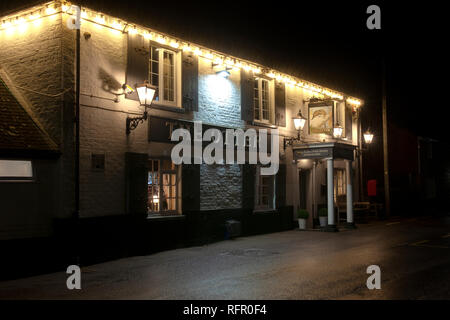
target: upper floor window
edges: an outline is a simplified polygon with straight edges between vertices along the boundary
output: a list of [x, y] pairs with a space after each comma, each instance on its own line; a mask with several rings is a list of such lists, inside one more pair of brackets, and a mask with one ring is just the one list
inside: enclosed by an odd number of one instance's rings
[[179, 65], [179, 53], [163, 48], [151, 46], [150, 54], [149, 73], [149, 82], [157, 87], [158, 87], [158, 97], [155, 98], [155, 102], [172, 106], [178, 106], [178, 93], [179, 89], [178, 81], [178, 77], [180, 77], [180, 72], [178, 71]]
[[254, 92], [253, 99], [254, 115], [254, 119], [261, 122], [270, 122], [271, 114], [271, 106], [270, 81], [265, 79], [259, 78], [254, 78]]

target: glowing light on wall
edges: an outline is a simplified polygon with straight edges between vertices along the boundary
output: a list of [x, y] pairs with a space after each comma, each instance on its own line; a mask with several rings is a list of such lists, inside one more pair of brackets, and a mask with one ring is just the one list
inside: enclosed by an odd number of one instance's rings
[[205, 83], [206, 83], [206, 90], [209, 96], [216, 101], [227, 101], [231, 98], [233, 86], [232, 82], [228, 79], [218, 74], [214, 74], [212, 75], [207, 75]]

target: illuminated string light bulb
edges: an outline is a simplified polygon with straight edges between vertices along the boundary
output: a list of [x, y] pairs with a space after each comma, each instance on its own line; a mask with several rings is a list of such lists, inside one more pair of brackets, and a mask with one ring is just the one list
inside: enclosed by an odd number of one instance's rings
[[117, 20], [116, 20], [112, 23], [112, 27], [115, 29], [122, 30], [123, 28], [122, 24]]
[[5, 29], [11, 27], [11, 23], [9, 21], [3, 20], [2, 23], [1, 27]]
[[261, 69], [257, 67], [253, 67], [252, 70], [253, 73], [257, 74], [261, 73]]
[[166, 44], [167, 41], [166, 40], [163, 36], [158, 36], [155, 41], [161, 44]]
[[205, 58], [212, 60], [214, 57], [214, 56], [211, 52], [207, 52], [205, 55]]
[[170, 46], [174, 48], [178, 48], [179, 47], [179, 43], [175, 41], [171, 41], [170, 44]]
[[100, 24], [105, 24], [105, 20], [103, 15], [97, 15], [95, 19], [96, 22]]
[[148, 40], [152, 39], [152, 34], [148, 32], [145, 32], [144, 34], [144, 38]]
[[223, 63], [223, 59], [221, 57], [217, 57], [214, 59], [214, 63], [218, 64], [222, 64]]
[[361, 104], [362, 103], [358, 100], [352, 98], [348, 98], [347, 101], [349, 104], [354, 104], [352, 105], [360, 106]]
[[39, 12], [34, 12], [36, 13], [30, 13], [29, 18], [30, 21], [40, 18], [40, 16]]
[[234, 61], [228, 58], [228, 59], [225, 60], [225, 64], [229, 66], [234, 66]]
[[52, 7], [48, 6], [47, 7], [45, 11], [47, 15], [51, 15], [55, 13], [56, 13], [56, 9]]
[[86, 11], [84, 10], [82, 10], [81, 14], [81, 18], [86, 19], [87, 19], [88, 15]]
[[247, 70], [247, 72], [251, 70], [251, 66], [249, 65], [244, 65], [244, 67], [243, 67], [246, 72]]
[[137, 34], [137, 29], [135, 27], [131, 27], [128, 29], [128, 33], [131, 34]]
[[194, 50], [194, 54], [197, 55], [202, 55], [202, 52], [200, 48], [195, 48]]
[[190, 52], [192, 51], [192, 49], [189, 45], [185, 44], [183, 47], [183, 51]]
[[69, 6], [68, 6], [64, 4], [63, 6], [62, 4], [62, 10], [63, 12], [67, 12], [69, 8]]

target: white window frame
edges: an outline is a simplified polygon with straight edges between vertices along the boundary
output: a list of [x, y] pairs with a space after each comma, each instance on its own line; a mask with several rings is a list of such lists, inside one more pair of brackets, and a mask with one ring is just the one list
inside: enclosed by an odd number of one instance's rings
[[[275, 210], [276, 206], [275, 205], [275, 181], [276, 183], [275, 175], [261, 175], [261, 168], [259, 165], [256, 167], [255, 192], [255, 198], [254, 211], [264, 211]], [[269, 199], [267, 204], [261, 204], [262, 192], [261, 194], [262, 188], [261, 183], [262, 179], [269, 179], [269, 190], [268, 199]]]
[[34, 167], [32, 160], [26, 159], [0, 159], [0, 166], [10, 166], [10, 170], [14, 170], [14, 166], [18, 166], [29, 165], [29, 168], [15, 168], [22, 173], [15, 174], [9, 173], [11, 172], [6, 173], [4, 172], [5, 168], [0, 168], [0, 182], [27, 182], [34, 181], [35, 176]]
[[[158, 178], [158, 206], [158, 210], [150, 210], [150, 206], [148, 206], [148, 217], [156, 216], [179, 215], [181, 212], [180, 206], [181, 196], [181, 188], [180, 165], [175, 165], [175, 170], [166, 170], [162, 169], [162, 161], [171, 161], [171, 159], [161, 158], [151, 158], [147, 161], [158, 161], [158, 172], [157, 170]], [[174, 197], [167, 197], [175, 200], [175, 210], [161, 210], [161, 197], [164, 185], [163, 184], [163, 174], [175, 174], [175, 191], [176, 193]], [[153, 171], [153, 168], [149, 168], [148, 173], [154, 173], [157, 171]], [[154, 186], [153, 182], [151, 186]], [[171, 189], [169, 186], [169, 190]]]
[[[255, 103], [256, 99], [255, 98], [255, 87], [253, 84], [253, 104], [252, 104], [254, 115], [254, 121], [257, 122], [264, 123], [268, 124], [273, 122], [274, 112], [274, 85], [273, 80], [268, 79], [259, 77], [255, 77], [253, 80], [258, 82], [258, 96], [257, 100], [259, 104], [259, 120], [256, 116]], [[267, 81], [268, 89], [268, 95], [267, 99], [268, 105], [268, 119], [262, 119], [263, 114], [262, 103], [263, 99], [262, 94], [262, 83]]]
[[[151, 51], [153, 47], [157, 49], [158, 55], [158, 100], [154, 100], [153, 104], [172, 107], [181, 107], [181, 103], [182, 99], [181, 94], [181, 52], [173, 50], [161, 46], [153, 45], [149, 46]], [[168, 52], [174, 55], [174, 101], [164, 100], [164, 90], [163, 86], [164, 80], [164, 61], [163, 63], [164, 52]], [[152, 63], [151, 57], [149, 57], [149, 68], [148, 72], [149, 78], [149, 82], [152, 83], [151, 75], [151, 71]]]
[[341, 168], [334, 168], [334, 175], [333, 179], [334, 189], [334, 201], [336, 202], [338, 197], [346, 196], [346, 174], [345, 169]]

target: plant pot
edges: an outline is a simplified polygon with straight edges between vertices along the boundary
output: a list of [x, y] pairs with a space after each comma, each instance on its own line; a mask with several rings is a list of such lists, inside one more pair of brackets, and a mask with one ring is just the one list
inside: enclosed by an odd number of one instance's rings
[[299, 229], [304, 230], [306, 229], [306, 219], [302, 219], [300, 218], [298, 219]]
[[327, 225], [327, 223], [328, 217], [324, 216], [320, 216], [319, 219], [321, 228], [322, 227], [326, 227]]

